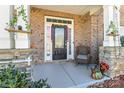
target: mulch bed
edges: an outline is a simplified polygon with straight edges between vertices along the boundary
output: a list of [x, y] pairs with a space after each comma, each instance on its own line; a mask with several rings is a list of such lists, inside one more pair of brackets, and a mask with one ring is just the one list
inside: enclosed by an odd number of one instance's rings
[[88, 86], [88, 88], [124, 88], [124, 75], [119, 75], [121, 76], [113, 77], [115, 78], [108, 80], [103, 81], [105, 82], [100, 83], [96, 83], [92, 85]]

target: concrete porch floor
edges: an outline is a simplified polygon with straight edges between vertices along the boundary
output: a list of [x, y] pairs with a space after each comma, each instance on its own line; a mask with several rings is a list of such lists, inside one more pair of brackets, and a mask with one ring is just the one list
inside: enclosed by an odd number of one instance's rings
[[32, 68], [32, 72], [33, 72], [32, 76], [34, 80], [45, 79], [47, 78], [48, 79], [47, 83], [53, 88], [61, 88], [76, 87], [86, 87], [91, 84], [98, 82], [104, 81], [105, 80], [110, 78], [105, 77], [101, 80], [93, 80], [90, 75], [91, 74], [90, 69], [91, 66], [89, 66], [88, 69], [86, 65], [78, 65], [74, 63], [68, 62], [61, 62], [57, 63], [50, 63], [42, 64], [34, 65]]

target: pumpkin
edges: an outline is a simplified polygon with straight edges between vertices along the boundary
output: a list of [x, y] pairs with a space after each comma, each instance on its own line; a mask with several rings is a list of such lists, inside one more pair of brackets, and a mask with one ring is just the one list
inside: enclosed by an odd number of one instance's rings
[[101, 79], [103, 77], [101, 71], [97, 68], [93, 68], [95, 69], [91, 69], [91, 77], [96, 80]]

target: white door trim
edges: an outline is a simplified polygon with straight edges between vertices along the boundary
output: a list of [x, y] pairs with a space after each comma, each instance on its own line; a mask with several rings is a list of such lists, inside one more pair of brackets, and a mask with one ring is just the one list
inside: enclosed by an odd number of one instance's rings
[[[71, 55], [69, 55], [69, 47], [68, 46], [69, 42], [67, 45], [67, 60], [72, 59], [74, 59], [74, 19], [62, 18], [60, 17], [46, 16], [44, 18], [44, 61], [47, 62], [52, 62], [53, 58], [52, 60], [52, 41], [49, 40], [51, 39], [47, 40], [48, 33], [47, 35], [48, 31], [46, 30], [48, 29], [47, 26], [50, 26], [54, 23], [52, 22], [47, 22], [47, 20], [45, 19], [49, 18], [53, 18], [63, 20], [68, 20], [72, 22], [72, 24], [66, 24], [71, 30]], [[50, 54], [49, 52], [50, 56], [48, 58], [47, 51], [48, 47], [50, 50], [49, 49]], [[55, 23], [53, 24], [57, 24], [66, 25], [64, 23]], [[51, 28], [49, 29], [51, 30]], [[51, 33], [51, 31], [49, 32]]]

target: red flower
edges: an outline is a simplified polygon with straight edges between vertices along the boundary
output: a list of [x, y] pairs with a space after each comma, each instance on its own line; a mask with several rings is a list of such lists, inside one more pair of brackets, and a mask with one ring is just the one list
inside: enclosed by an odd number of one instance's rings
[[104, 72], [108, 71], [109, 67], [110, 66], [106, 63], [102, 62], [100, 64], [100, 69], [103, 73]]

